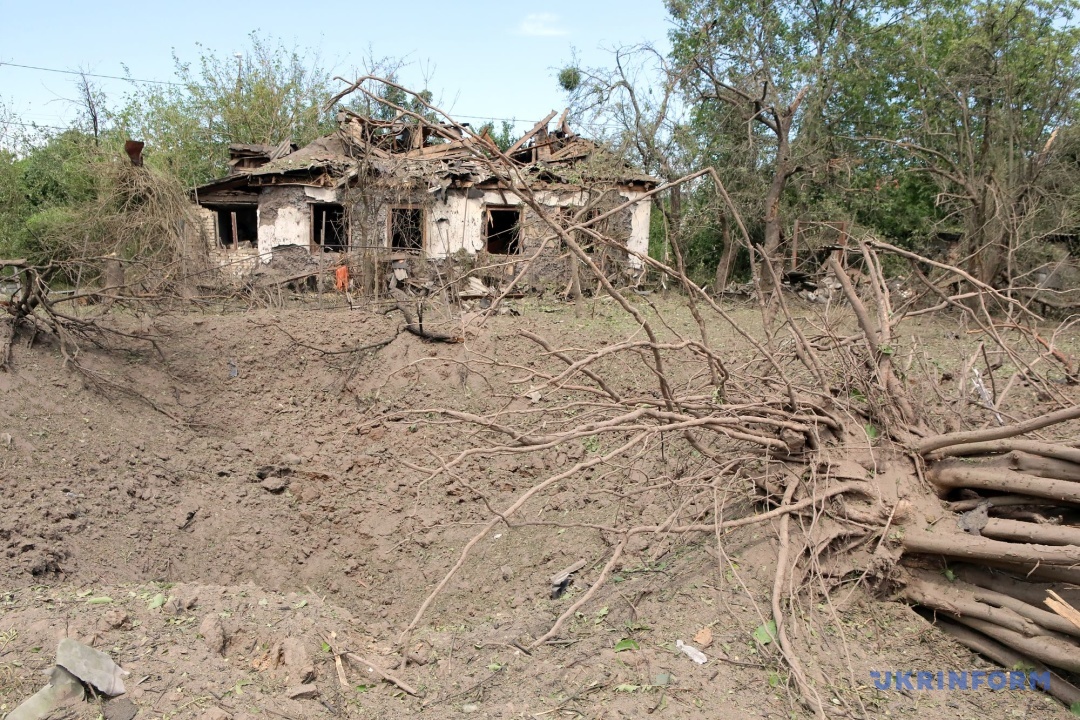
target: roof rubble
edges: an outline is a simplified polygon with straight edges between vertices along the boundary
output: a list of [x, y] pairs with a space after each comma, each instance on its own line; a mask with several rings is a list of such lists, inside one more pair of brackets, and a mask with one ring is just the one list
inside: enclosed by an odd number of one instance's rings
[[[278, 145], [230, 145], [230, 175], [197, 188], [197, 193], [246, 179], [250, 185], [300, 184], [327, 187], [343, 187], [363, 172], [375, 173], [391, 183], [419, 184], [424, 180], [433, 192], [444, 191], [455, 180], [475, 184], [498, 178], [494, 160], [501, 151], [485, 129], [479, 136], [463, 130], [464, 126], [433, 121], [413, 114], [399, 113], [391, 119], [379, 119], [342, 109], [337, 116], [338, 130], [299, 149], [288, 141]], [[579, 184], [567, 178], [581, 163], [595, 156], [611, 156], [600, 144], [573, 133], [567, 122], [568, 111], [564, 111], [553, 129], [549, 125], [556, 114], [554, 110], [504, 152], [521, 174], [536, 182]], [[623, 161], [615, 161], [618, 182], [657, 185], [657, 179], [634, 170]]]

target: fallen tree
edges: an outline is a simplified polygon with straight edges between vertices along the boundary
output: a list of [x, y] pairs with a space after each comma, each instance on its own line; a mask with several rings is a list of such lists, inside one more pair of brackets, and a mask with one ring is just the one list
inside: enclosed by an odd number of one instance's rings
[[[1047, 438], [1080, 416], [1065, 387], [1049, 381], [1049, 368], [1072, 374], [1073, 360], [1044, 339], [1034, 312], [962, 270], [867, 237], [834, 250], [828, 264], [843, 294], [823, 312], [797, 321], [784, 294], [764, 291], [777, 283], [758, 283], [759, 327], [747, 328], [683, 272], [677, 245], [674, 267], [643, 255], [637, 260], [681, 288], [697, 330], [683, 334], [647, 301], [614, 287], [579, 240], [626, 253], [620, 242], [595, 230], [595, 222], [558, 219], [525, 188], [520, 199], [575, 257], [581, 269], [632, 321], [634, 332], [600, 347], [561, 348], [529, 331], [521, 335], [537, 346], [536, 362], [494, 363], [516, 375], [522, 398], [554, 397], [547, 407], [509, 402], [498, 412], [482, 416], [444, 407], [405, 412], [417, 422], [457, 423], [470, 428], [471, 444], [429, 466], [409, 465], [424, 474], [417, 487], [440, 481], [461, 485], [487, 506], [491, 517], [463, 547], [398, 639], [404, 667], [410, 637], [485, 537], [497, 529], [544, 525], [590, 529], [603, 537], [611, 551], [584, 592], [528, 648], [537, 650], [564, 634], [568, 621], [600, 592], [632, 540], [644, 536], [659, 544], [673, 536], [713, 537], [723, 566], [725, 532], [738, 525], [774, 523], [778, 544], [770, 610], [773, 635], [801, 702], [819, 718], [833, 713], [821, 696], [826, 680], [803, 666], [800, 642], [789, 633], [796, 596], [865, 580], [882, 593], [930, 610], [948, 634], [996, 662], [1037, 661], [1066, 675], [1080, 672], [1077, 631], [1043, 604], [1051, 590], [1069, 598], [1080, 581], [1075, 508], [1080, 502], [1080, 450]], [[925, 314], [912, 300], [895, 310], [881, 263], [886, 252], [911, 264], [914, 274], [940, 276], [919, 299], [938, 303], [927, 311], [954, 310], [982, 335], [981, 358], [991, 349], [1014, 369], [1005, 386], [991, 394], [968, 362], [950, 418], [927, 413], [928, 398], [941, 396], [938, 377], [914, 365], [914, 347], [902, 368], [899, 355], [903, 324]], [[658, 486], [659, 479], [631, 472], [645, 457], [679, 468], [663, 477], [670, 499], [655, 520], [610, 524], [536, 520], [527, 512], [557, 490], [569, 488], [585, 497], [596, 473], [626, 473], [622, 492], [633, 494]], [[468, 463], [480, 457], [522, 456], [570, 447], [585, 440], [599, 449], [578, 461], [555, 468], [500, 509], [464, 476]], [[1009, 392], [1022, 383], [1038, 391], [1048, 412], [1005, 425], [1003, 415], [1024, 412], [1009, 405]], [[726, 204], [749, 252], [757, 251], [717, 175], [705, 170], [656, 188], [659, 192], [689, 181], [710, 181]], [[724, 500], [749, 480], [758, 512], [737, 519], [723, 515]], [[477, 156], [510, 191], [520, 170], [495, 150]], [[721, 330], [739, 335], [752, 350], [736, 358], [713, 338]], [[653, 381], [651, 388], [619, 383], [619, 367], [642, 368]], [[1065, 702], [1075, 702], [1077, 690], [1063, 680], [1054, 693]], [[414, 95], [464, 134], [471, 131]], [[864, 283], [859, 288], [845, 269], [859, 266]], [[758, 257], [763, 273], [778, 273], [766, 257]], [[998, 427], [967, 430], [987, 421]]]

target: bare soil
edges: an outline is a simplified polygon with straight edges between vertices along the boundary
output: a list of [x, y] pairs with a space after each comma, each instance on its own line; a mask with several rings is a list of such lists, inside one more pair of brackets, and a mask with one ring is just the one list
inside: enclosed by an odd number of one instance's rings
[[[508, 456], [470, 461], [467, 477], [427, 483], [423, 467], [438, 467], [437, 456], [471, 444], [470, 431], [409, 411], [442, 407], [474, 412], [558, 401], [524, 399], [512, 365], [535, 367], [538, 347], [517, 334], [524, 327], [561, 347], [594, 347], [634, 333], [631, 321], [604, 300], [571, 307], [532, 300], [519, 303], [520, 316], [497, 316], [456, 345], [431, 344], [399, 331], [400, 317], [296, 302], [290, 309], [178, 314], [117, 320], [148, 340], [128, 353], [84, 351], [82, 359], [108, 387], [69, 370], [49, 337], [15, 348], [11, 370], [0, 376], [0, 712], [8, 712], [42, 685], [59, 637], [74, 636], [108, 653], [129, 672], [127, 698], [137, 706], [138, 718], [409, 717], [558, 718], [788, 718], [804, 712], [789, 694], [777, 652], [752, 637], [768, 616], [776, 532], [768, 524], [731, 531], [718, 546], [716, 537], [664, 537], [632, 544], [615, 575], [553, 645], [522, 652], [598, 576], [607, 545], [589, 528], [534, 526], [493, 532], [427, 612], [409, 644], [415, 661], [400, 669], [394, 652], [400, 633], [476, 531], [521, 489], [599, 448], [587, 444], [518, 460]], [[1035, 692], [909, 693], [874, 689], [870, 671], [984, 669], [992, 666], [954, 644], [906, 606], [872, 598], [852, 582], [823, 602], [807, 603], [793, 632], [817, 652], [806, 669], [836, 682], [827, 702], [855, 717], [985, 718], [1066, 717], [1060, 705]], [[629, 473], [661, 478], [668, 468], [643, 462], [588, 478], [589, 488], [560, 487], [547, 495], [535, 517], [603, 523], [631, 514], [646, 522], [667, 516], [665, 489], [621, 493]], [[948, 321], [934, 321], [907, 343], [940, 378], [944, 399], [979, 341]], [[329, 643], [378, 664], [420, 693], [415, 698], [350, 661], [342, 666], [349, 685], [342, 688]], [[580, 558], [587, 562], [565, 595], [552, 599], [547, 579]], [[675, 648], [709, 628], [708, 664], [697, 665]], [[649, 384], [637, 368], [608, 367], [615, 384], [622, 389]], [[96, 701], [74, 711], [80, 717], [110, 716], [110, 702]], [[725, 517], [749, 513], [748, 490], [724, 507]], [[288, 695], [309, 680], [319, 694], [292, 699]], [[346, 350], [392, 338], [388, 345], [360, 354]], [[672, 305], [671, 314], [686, 329], [693, 321]], [[1077, 352], [1078, 337], [1063, 339], [1066, 352]], [[751, 327], [757, 311], [735, 309]], [[733, 357], [743, 342], [729, 332]]]

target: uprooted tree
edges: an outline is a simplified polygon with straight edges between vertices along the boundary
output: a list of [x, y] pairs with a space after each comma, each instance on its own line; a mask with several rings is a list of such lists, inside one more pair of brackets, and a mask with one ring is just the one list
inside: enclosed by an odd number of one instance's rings
[[[672, 245], [673, 265], [642, 255], [639, 262], [679, 287], [696, 330], [686, 334], [647, 299], [618, 286], [582, 243], [625, 254], [627, 249], [600, 229], [609, 211], [589, 217], [557, 215], [535, 197], [520, 168], [491, 142], [467, 146], [508, 192], [514, 192], [549, 228], [548, 242], [562, 242], [583, 274], [632, 319], [633, 331], [602, 346], [563, 348], [527, 331], [520, 333], [538, 348], [532, 364], [490, 360], [515, 373], [520, 398], [545, 398], [544, 402], [512, 402], [486, 416], [446, 407], [398, 411], [420, 423], [441, 422], [467, 429], [468, 444], [426, 466], [410, 462], [422, 485], [457, 484], [487, 507], [491, 517], [467, 544], [420, 606], [400, 637], [403, 664], [408, 662], [409, 638], [487, 534], [504, 527], [554, 526], [596, 533], [610, 550], [595, 565], [592, 582], [530, 646], [537, 650], [566, 632], [567, 623], [599, 594], [630, 544], [694, 536], [715, 541], [718, 561], [739, 578], [724, 549], [726, 532], [737, 527], [774, 522], [778, 540], [767, 628], [789, 671], [792, 687], [805, 705], [820, 717], [832, 712], [822, 693], [829, 680], [805, 663], [806, 634], [792, 632], [803, 620], [792, 610], [806, 594], [827, 596], [840, 585], [860, 584], [920, 607], [958, 641], [1007, 666], [1049, 667], [1058, 674], [1050, 690], [1065, 703], [1080, 702], [1080, 690], [1068, 680], [1080, 671], [1076, 626], [1068, 607], [1080, 603], [1073, 585], [1080, 585], [1080, 546], [1073, 508], [1080, 504], [1080, 450], [1060, 438], [1064, 422], [1080, 419], [1068, 393], [1078, 370], [1039, 317], [1016, 300], [962, 269], [865, 236], [833, 249], [827, 263], [836, 293], [819, 313], [802, 306], [796, 318], [789, 297], [768, 281], [756, 286], [761, 321], [749, 327], [687, 276], [679, 243]], [[83, 295], [107, 302], [169, 298], [186, 274], [173, 272], [184, 255], [183, 233], [160, 223], [153, 205], [178, 197], [136, 166], [121, 166], [104, 217], [125, 220], [100, 236], [115, 244], [84, 255], [101, 280]], [[76, 341], [123, 337], [49, 295], [50, 274], [66, 270], [55, 263], [8, 261], [20, 284], [6, 307], [8, 330], [24, 325], [54, 333], [77, 368]], [[946, 415], [927, 412], [943, 381], [904, 340], [905, 324], [948, 310], [984, 342], [957, 379], [962, 391]], [[557, 490], [587, 495], [594, 479], [615, 475], [624, 495], [662, 488], [666, 495], [639, 515], [606, 525], [577, 521], [572, 515], [548, 521], [526, 512]], [[596, 451], [561, 466], [523, 489], [506, 507], [494, 507], [466, 472], [471, 460], [501, 456], [524, 457], [591, 441]], [[715, 171], [703, 170], [660, 185], [653, 195], [687, 183], [712, 185], [731, 217], [744, 247], [773, 278], [775, 258], [759, 252]], [[371, 100], [389, 104], [396, 117], [421, 122], [438, 113], [462, 135], [478, 136], [414, 93], [411, 109], [372, 92]], [[882, 267], [886, 255], [908, 264], [921, 292], [895, 296]], [[1023, 384], [1038, 392], [1048, 413], [1022, 420], [1016, 399]], [[643, 370], [651, 385], [626, 384], [625, 368]], [[749, 350], [729, 351], [720, 338], [737, 334]], [[122, 280], [107, 279], [119, 257], [128, 270]], [[144, 239], [163, 235], [176, 242], [145, 245]], [[349, 88], [366, 93], [366, 81], [388, 82], [364, 77]], [[407, 318], [410, 299], [404, 294], [395, 299]], [[495, 313], [513, 280], [486, 312]], [[665, 467], [662, 478], [639, 469]]]
[[[641, 262], [680, 286], [698, 331], [684, 335], [653, 306], [613, 284], [582, 246], [582, 238], [624, 253], [619, 243], [596, 229], [597, 218], [569, 222], [549, 211], [515, 175], [517, 167], [496, 150], [476, 155], [537, 214], [610, 298], [634, 320], [632, 335], [595, 348], [561, 348], [526, 330], [520, 334], [536, 344], [539, 362], [512, 364], [523, 398], [547, 397], [547, 404], [511, 403], [484, 416], [446, 407], [406, 411], [417, 421], [467, 426], [472, 443], [428, 466], [408, 465], [426, 474], [419, 484], [458, 484], [490, 510], [490, 519], [465, 546], [401, 633], [402, 663], [407, 663], [409, 638], [485, 536], [501, 527], [555, 526], [595, 531], [611, 549], [591, 584], [529, 648], [540, 648], [564, 632], [567, 622], [598, 594], [632, 540], [694, 534], [714, 538], [723, 564], [725, 531], [748, 524], [774, 522], [779, 540], [770, 610], [775, 639], [800, 699], [819, 717], [831, 713], [822, 696], [827, 680], [806, 669], [792, 633], [794, 603], [801, 594], [828, 593], [842, 583], [859, 583], [922, 608], [957, 641], [1006, 666], [1050, 667], [1056, 674], [1050, 692], [1067, 703], [1080, 702], [1080, 690], [1066, 678], [1080, 671], [1079, 629], [1069, 617], [1068, 604], [1078, 602], [1080, 542], [1073, 509], [1080, 501], [1080, 450], [1053, 437], [1080, 414], [1061, 383], [1075, 383], [1077, 370], [1031, 310], [961, 268], [914, 254], [868, 236], [834, 249], [827, 263], [837, 292], [825, 310], [808, 320], [794, 318], [788, 297], [762, 282], [757, 293], [762, 323], [748, 328], [686, 276], [677, 244], [674, 267], [642, 255]], [[984, 340], [960, 377], [961, 397], [947, 417], [925, 411], [943, 379], [918, 361], [913, 346], [903, 359], [904, 324], [948, 309]], [[612, 525], [532, 519], [527, 511], [558, 490], [588, 494], [591, 479], [616, 473], [626, 495], [662, 486], [669, 498], [640, 516]], [[525, 456], [593, 441], [597, 451], [530, 484], [507, 507], [492, 507], [482, 490], [468, 480], [470, 461], [498, 456]], [[923, 289], [903, 299], [894, 298], [882, 266], [886, 254], [907, 263]], [[1024, 420], [1012, 416], [1011, 401], [1022, 384], [1036, 390], [1052, 412]], [[723, 509], [749, 483], [758, 511], [733, 519]], [[721, 198], [729, 197], [715, 172], [702, 171], [659, 186], [655, 193], [686, 182], [712, 182]], [[644, 368], [652, 387], [623, 386], [618, 368]], [[753, 350], [748, 354], [729, 354], [715, 338], [734, 332]], [[632, 471], [647, 458], [673, 469], [663, 479]], [[748, 252], [756, 251], [735, 206], [728, 203]], [[1001, 387], [993, 372], [1008, 376]]]

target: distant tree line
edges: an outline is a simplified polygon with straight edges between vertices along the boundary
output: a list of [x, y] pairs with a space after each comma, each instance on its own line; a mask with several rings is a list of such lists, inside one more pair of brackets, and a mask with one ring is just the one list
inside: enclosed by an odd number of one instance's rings
[[[656, 176], [668, 180], [705, 166], [715, 166], [745, 220], [754, 242], [770, 258], [788, 257], [797, 223], [810, 234], [824, 223], [840, 223], [851, 232], [870, 233], [900, 245], [937, 251], [948, 245], [953, 258], [980, 279], [1004, 287], [1053, 254], [1050, 241], [1073, 238], [1080, 227], [1080, 138], [1076, 127], [1080, 73], [1076, 3], [1037, 0], [767, 0], [755, 4], [731, 0], [667, 0], [672, 27], [669, 53], [647, 45], [618, 48], [607, 68], [584, 68], [572, 62], [557, 75], [579, 118]], [[680, 242], [698, 279], [725, 284], [732, 272], [747, 268], [747, 253], [733, 252], [731, 213], [706, 183], [662, 198], [653, 252], [665, 254], [668, 242]]]

